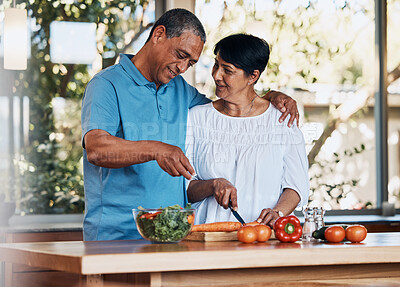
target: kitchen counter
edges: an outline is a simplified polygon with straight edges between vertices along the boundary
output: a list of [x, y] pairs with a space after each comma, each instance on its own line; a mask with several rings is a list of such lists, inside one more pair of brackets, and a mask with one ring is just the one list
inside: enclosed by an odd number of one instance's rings
[[[0, 233], [29, 233], [52, 232], [82, 232], [83, 214], [70, 214], [68, 215], [40, 215], [18, 216], [14, 216], [11, 218], [9, 226], [0, 226]], [[363, 224], [368, 228], [369, 232], [381, 232], [400, 231], [400, 213], [393, 216], [371, 215], [333, 215], [325, 216], [325, 224], [332, 224], [340, 223], [345, 224]], [[304, 220], [301, 213], [296, 214], [302, 223]]]
[[[15, 216], [9, 221], [10, 226], [0, 226], [0, 243], [44, 242], [67, 241], [82, 241], [82, 215], [37, 215], [33, 216]], [[16, 264], [0, 262], [0, 287], [8, 286], [17, 287], [42, 287], [49, 286], [56, 287], [67, 286], [69, 287], [73, 285], [61, 284], [55, 284], [55, 282], [65, 282], [78, 281], [80, 275], [76, 274], [63, 272], [57, 272], [35, 267], [30, 267], [25, 264]], [[43, 285], [43, 282], [52, 281], [51, 285]]]
[[27, 224], [23, 224], [14, 226], [0, 227], [0, 232], [7, 233], [28, 233], [34, 232], [32, 233], [39, 232], [82, 232], [82, 223], [70, 222], [72, 223], [43, 223]]
[[378, 287], [382, 282], [395, 286], [400, 286], [400, 233], [369, 233], [365, 241], [359, 244], [343, 243], [334, 244], [320, 243], [281, 243], [275, 239], [265, 243], [245, 244], [236, 241], [226, 242], [199, 242], [185, 241], [175, 244], [154, 244], [141, 240], [136, 241], [60, 242], [48, 242], [0, 244], [0, 260], [9, 262], [79, 274], [81, 278], [78, 286], [106, 286], [107, 282], [114, 282], [112, 286], [123, 286], [127, 283], [138, 286], [240, 286], [244, 284], [260, 286], [267, 281], [270, 286], [277, 286], [281, 283], [291, 281], [298, 286], [309, 286], [313, 284], [335, 285], [356, 283], [360, 286], [371, 284]]
[[21, 216], [15, 215], [9, 220], [9, 224], [6, 226], [0, 226], [0, 232], [7, 233], [17, 233], [40, 232], [71, 232], [82, 231], [83, 214], [48, 214], [46, 215], [33, 215]]

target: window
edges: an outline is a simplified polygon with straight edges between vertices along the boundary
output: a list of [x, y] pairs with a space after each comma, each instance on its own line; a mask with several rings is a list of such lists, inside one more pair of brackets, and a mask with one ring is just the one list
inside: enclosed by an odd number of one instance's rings
[[[0, 69], [1, 87], [0, 105], [1, 103], [0, 126], [3, 132], [0, 137], [0, 185], [0, 201], [15, 201], [17, 206], [16, 214], [24, 215], [28, 214], [83, 213], [84, 206], [83, 191], [81, 133], [80, 124], [80, 104], [86, 85], [94, 74], [100, 70], [115, 63], [120, 53], [135, 53], [143, 44], [155, 19], [155, 1], [111, 1], [106, 4], [98, 2], [87, 5], [81, 1], [55, 1], [51, 3], [25, 2], [18, 7], [27, 8], [31, 33], [31, 56], [28, 62], [28, 70], [21, 72], [3, 70], [2, 57]], [[84, 39], [97, 41], [86, 44], [91, 52], [83, 59], [77, 60], [77, 56], [65, 60], [66, 52], [51, 55], [49, 50], [58, 51], [65, 46], [59, 34], [67, 35], [71, 38], [82, 32], [83, 28], [87, 32]], [[3, 19], [2, 11], [11, 3], [6, 1], [0, 4], [0, 24]], [[51, 25], [56, 37], [49, 39]], [[77, 43], [71, 43], [74, 48]]]
[[[296, 99], [302, 111], [302, 121], [301, 125], [307, 144], [307, 149], [309, 154], [311, 187], [310, 205], [324, 206], [327, 210], [346, 210], [375, 209], [381, 206], [380, 198], [376, 186], [376, 133], [374, 113], [375, 77], [375, 1], [256, 1], [225, 1], [225, 4], [218, 1], [197, 1], [196, 13], [205, 25], [208, 38], [203, 55], [196, 67], [197, 87], [211, 98], [214, 98], [214, 84], [210, 74], [214, 56], [212, 50], [217, 41], [227, 35], [240, 32], [248, 33], [264, 38], [270, 44], [271, 54], [268, 67], [262, 76], [257, 86], [260, 94], [269, 88], [283, 91]], [[389, 155], [390, 175], [389, 192], [391, 201], [399, 201], [399, 116], [398, 107], [391, 105], [389, 111]], [[389, 49], [392, 53], [391, 70], [400, 64], [398, 57], [398, 40], [395, 36], [400, 3], [396, 1], [389, 1], [389, 25], [393, 26], [393, 37], [389, 38]], [[394, 84], [389, 87], [394, 90]]]
[[400, 81], [400, 56], [397, 51], [400, 49], [400, 41], [398, 38], [398, 28], [400, 24], [400, 1], [388, 1], [388, 53], [387, 57], [388, 73], [388, 159], [389, 163], [388, 178], [388, 203], [394, 203], [396, 208], [400, 208], [400, 168], [399, 164], [400, 160]]

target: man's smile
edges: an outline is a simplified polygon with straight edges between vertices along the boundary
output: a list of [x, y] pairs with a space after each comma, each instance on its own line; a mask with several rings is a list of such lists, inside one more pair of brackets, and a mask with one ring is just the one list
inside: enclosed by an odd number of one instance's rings
[[169, 68], [167, 67], [169, 72], [172, 76], [173, 77], [177, 76], [178, 74], [174, 72]]

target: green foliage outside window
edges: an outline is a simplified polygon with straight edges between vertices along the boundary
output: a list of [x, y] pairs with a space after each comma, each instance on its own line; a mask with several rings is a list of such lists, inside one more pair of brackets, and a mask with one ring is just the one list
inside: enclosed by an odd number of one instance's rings
[[[28, 9], [28, 16], [35, 20], [32, 37], [31, 57], [28, 63], [28, 70], [17, 74], [15, 82], [15, 94], [29, 97], [29, 144], [23, 157], [16, 161], [17, 168], [22, 176], [22, 184], [19, 207], [21, 214], [78, 213], [84, 212], [84, 204], [80, 115], [80, 104], [85, 88], [91, 77], [87, 65], [67, 64], [58, 64], [50, 62], [50, 23], [54, 21], [87, 22], [96, 23], [98, 40], [97, 47], [99, 53], [103, 59], [103, 68], [114, 64], [120, 52], [129, 51], [130, 46], [145, 29], [149, 27], [152, 23], [145, 23], [143, 15], [148, 6], [149, 2], [144, 0], [108, 1], [85, 0], [75, 1], [71, 4], [62, 4], [66, 1], [27, 0], [29, 1], [17, 1], [17, 7]], [[65, 114], [66, 120], [55, 121], [53, 100], [61, 97], [67, 101]], [[0, 10], [11, 6], [11, 1], [5, 1], [0, 7]], [[144, 13], [136, 13], [139, 6]]]
[[[153, 23], [147, 23], [138, 11], [147, 9], [150, 1], [137, 0], [115, 1], [79, 0], [69, 4], [62, 4], [66, 1], [27, 0], [17, 1], [17, 5], [27, 9], [29, 14], [36, 22], [32, 37], [31, 58], [28, 64], [28, 70], [17, 74], [15, 82], [16, 94], [29, 97], [30, 108], [29, 143], [23, 158], [17, 161], [18, 170], [23, 176], [23, 187], [21, 191], [19, 206], [21, 213], [29, 214], [52, 213], [82, 213], [84, 206], [80, 117], [80, 103], [86, 85], [92, 76], [86, 65], [58, 64], [50, 62], [49, 47], [49, 26], [52, 21], [91, 22], [96, 23], [98, 36], [97, 50], [102, 57], [102, 68], [107, 67], [115, 63], [120, 52], [129, 52], [130, 45]], [[205, 25], [208, 32], [207, 41], [203, 54], [211, 55], [211, 50], [216, 41], [233, 32], [241, 32], [250, 25], [258, 28], [262, 23], [263, 31], [270, 34], [268, 41], [272, 46], [272, 52], [268, 70], [268, 76], [260, 79], [259, 84], [275, 83], [272, 88], [291, 86], [306, 90], [309, 84], [326, 80], [330, 73], [325, 73], [325, 62], [331, 61], [337, 78], [333, 79], [339, 84], [366, 85], [371, 82], [372, 71], [365, 69], [359, 55], [348, 53], [354, 45], [353, 39], [341, 39], [333, 34], [325, 34], [321, 37], [321, 29], [325, 32], [346, 32], [347, 26], [356, 13], [365, 13], [373, 21], [373, 1], [369, 1], [366, 7], [360, 7], [349, 1], [337, 9], [337, 24], [330, 30], [318, 24], [322, 17], [315, 8], [319, 1], [309, 1], [309, 5], [301, 5], [289, 14], [282, 14], [280, 7], [286, 1], [273, 1], [273, 8], [266, 14], [257, 13], [257, 9], [250, 9], [259, 1], [238, 1], [232, 4], [225, 4], [222, 18], [218, 24], [211, 27]], [[323, 134], [316, 142], [309, 155], [309, 162], [329, 171], [336, 162], [327, 163], [317, 158], [320, 149], [341, 121], [330, 114], [327, 118], [326, 126]], [[337, 200], [345, 194], [337, 194], [336, 190], [346, 186], [353, 186], [357, 184], [357, 179], [350, 179], [332, 186], [316, 182], [316, 189], [326, 189], [330, 200]], [[66, 99], [67, 103], [64, 116], [69, 121], [56, 121], [53, 103], [56, 98]], [[398, 64], [389, 73], [389, 83], [392, 83], [400, 77]], [[11, 6], [11, 1], [3, 1], [0, 9]], [[362, 108], [355, 107], [354, 113], [349, 116], [354, 117]], [[340, 60], [347, 62], [348, 66], [336, 65]], [[350, 154], [337, 155], [340, 160]], [[212, 86], [211, 82], [204, 85]], [[333, 107], [333, 111], [339, 110]]]

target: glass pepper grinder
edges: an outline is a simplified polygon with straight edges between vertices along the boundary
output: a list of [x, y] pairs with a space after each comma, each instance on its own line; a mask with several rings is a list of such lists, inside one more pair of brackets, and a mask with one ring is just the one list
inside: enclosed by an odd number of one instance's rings
[[324, 220], [324, 216], [325, 212], [324, 208], [320, 207], [314, 207], [314, 219], [316, 226], [316, 228], [317, 230], [325, 226]]
[[312, 234], [316, 229], [316, 224], [314, 220], [314, 209], [311, 207], [308, 207], [304, 208], [302, 212], [303, 212], [305, 220], [303, 227], [302, 241], [304, 242], [308, 242], [315, 241], [313, 237], [312, 238]]

